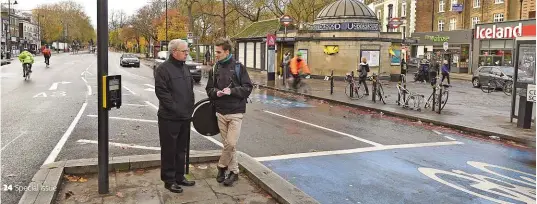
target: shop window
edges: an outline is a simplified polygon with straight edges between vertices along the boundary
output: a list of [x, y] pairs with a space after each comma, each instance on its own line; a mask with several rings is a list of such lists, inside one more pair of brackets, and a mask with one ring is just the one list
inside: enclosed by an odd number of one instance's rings
[[491, 66], [493, 65], [492, 61], [492, 57], [490, 56], [480, 56], [479, 59], [479, 66]]
[[512, 51], [510, 50], [505, 50], [503, 54], [504, 54], [504, 61], [503, 66], [511, 66], [515, 65], [512, 63], [514, 63], [512, 57]]

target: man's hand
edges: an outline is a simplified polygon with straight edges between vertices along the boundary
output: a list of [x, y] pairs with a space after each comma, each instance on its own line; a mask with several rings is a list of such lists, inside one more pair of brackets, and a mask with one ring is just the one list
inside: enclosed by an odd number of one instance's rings
[[217, 90], [217, 95], [218, 97], [222, 97], [222, 96], [226, 95], [224, 92], [219, 90], [218, 92]]
[[229, 88], [224, 88], [222, 91], [224, 94], [229, 95], [231, 94], [231, 89]]

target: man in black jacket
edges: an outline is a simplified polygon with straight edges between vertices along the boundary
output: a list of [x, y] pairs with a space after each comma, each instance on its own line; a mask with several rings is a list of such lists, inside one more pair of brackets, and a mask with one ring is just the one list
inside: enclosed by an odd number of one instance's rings
[[184, 190], [179, 185], [188, 186], [196, 185], [194, 181], [189, 181], [184, 177], [185, 167], [187, 140], [190, 136], [190, 123], [194, 104], [193, 79], [187, 66], [184, 65], [189, 52], [188, 45], [185, 41], [179, 39], [175, 39], [169, 42], [169, 58], [156, 68], [155, 77], [155, 93], [159, 100], [158, 121], [159, 133], [161, 148], [161, 178], [165, 184], [165, 188], [175, 193], [180, 193]]
[[[206, 88], [208, 96], [215, 106], [218, 120], [218, 124], [224, 147], [218, 165], [218, 172], [216, 180], [220, 183], [224, 182], [224, 186], [232, 186], [234, 182], [238, 180], [239, 169], [236, 154], [236, 145], [239, 137], [243, 115], [246, 111], [246, 101], [251, 92], [253, 87], [246, 68], [241, 64], [235, 61], [230, 53], [232, 46], [229, 39], [221, 39], [216, 43], [215, 52], [215, 56], [218, 61], [210, 72]], [[226, 170], [231, 171], [226, 179]]]

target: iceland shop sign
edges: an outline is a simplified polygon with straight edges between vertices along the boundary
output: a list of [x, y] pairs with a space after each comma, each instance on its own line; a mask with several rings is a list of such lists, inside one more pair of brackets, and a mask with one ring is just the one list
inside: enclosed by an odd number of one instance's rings
[[475, 32], [475, 39], [511, 39], [519, 37], [528, 36], [535, 36], [536, 30], [535, 22], [533, 19], [533, 22], [529, 21], [517, 22], [509, 22], [501, 24], [489, 24], [477, 25]]
[[313, 30], [320, 31], [379, 31], [379, 24], [377, 23], [373, 23], [353, 22], [345, 22], [343, 23], [330, 23], [314, 24], [313, 26]]

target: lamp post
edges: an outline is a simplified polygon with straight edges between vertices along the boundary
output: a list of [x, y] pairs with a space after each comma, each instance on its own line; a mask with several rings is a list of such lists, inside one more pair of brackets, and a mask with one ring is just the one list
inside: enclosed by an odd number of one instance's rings
[[[6, 53], [6, 58], [9, 59], [11, 58], [11, 51], [12, 53], [11, 46], [11, 6], [11, 2], [12, 1], [8, 0], [8, 33], [6, 41], [7, 45], [6, 47], [6, 51], [10, 51]], [[15, 0], [13, 4], [14, 5], [18, 4], [19, 3]]]
[[[168, 43], [168, 14], [167, 16], [168, 10], [168, 3], [167, 5], [168, 0], [165, 0], [165, 36], [166, 34], [165, 39], [166, 43]], [[166, 45], [166, 50], [168, 50], [168, 48]]]

